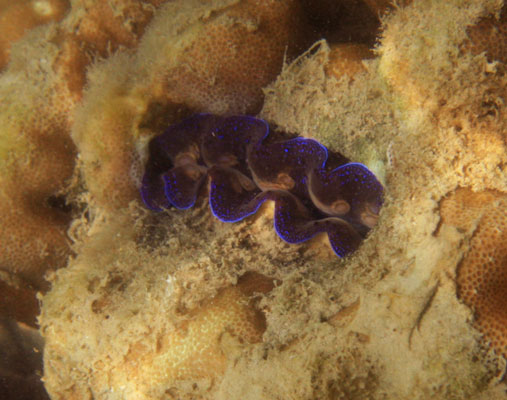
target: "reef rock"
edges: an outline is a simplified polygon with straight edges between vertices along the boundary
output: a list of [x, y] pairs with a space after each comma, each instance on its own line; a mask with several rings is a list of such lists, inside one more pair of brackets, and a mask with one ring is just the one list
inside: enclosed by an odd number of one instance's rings
[[[139, 18], [147, 23], [132, 42], [121, 34], [124, 27], [137, 32], [133, 23], [103, 22], [108, 14], [87, 5], [94, 23], [80, 25], [68, 42], [69, 54], [82, 48], [97, 52], [93, 62], [74, 60], [81, 74], [65, 91], [39, 91], [32, 97], [58, 92], [73, 112], [57, 119], [63, 128], [49, 129], [54, 145], [34, 172], [17, 158], [7, 158], [11, 148], [19, 155], [37, 136], [32, 117], [20, 120], [15, 100], [0, 115], [10, 133], [0, 148], [2, 190], [2, 211], [31, 206], [38, 212], [48, 197], [57, 195], [72, 176], [67, 198], [76, 205], [58, 233], [63, 235], [70, 222], [73, 254], [65, 267], [50, 275], [51, 289], [42, 299], [40, 330], [44, 338], [44, 382], [52, 399], [366, 399], [505, 399], [505, 227], [507, 179], [505, 32], [505, 7], [501, 0], [418, 0], [387, 8], [384, 1], [343, 2], [349, 19], [359, 21], [354, 9], [382, 11], [382, 31], [375, 49], [363, 48], [370, 40], [344, 44], [321, 40], [293, 60], [289, 56], [306, 40], [293, 34], [308, 29], [302, 11], [308, 1], [182, 1], [145, 4]], [[378, 220], [356, 252], [341, 259], [331, 254], [322, 235], [301, 244], [288, 245], [273, 232], [273, 202], [266, 202], [256, 214], [230, 225], [214, 218], [203, 195], [197, 195], [194, 207], [184, 211], [168, 209], [156, 214], [142, 206], [140, 192], [150, 139], [194, 112], [253, 113], [288, 134], [314, 139], [330, 150], [367, 166], [384, 186], [384, 201]], [[12, 47], [11, 62], [0, 79], [3, 87], [12, 87], [11, 72], [36, 71], [40, 79], [71, 68], [40, 70], [44, 63], [14, 61], [24, 39]], [[27, 172], [36, 204], [15, 201], [23, 175]], [[118, 27], [109, 53], [94, 34], [103, 26]], [[2, 236], [38, 221], [26, 212], [19, 228], [13, 221]], [[130, 15], [119, 0], [107, 1], [116, 17]], [[40, 34], [27, 33], [34, 43], [58, 53]], [[40, 244], [28, 233], [13, 241], [12, 252], [24, 242]], [[376, 33], [377, 25], [365, 27], [364, 39]], [[361, 38], [357, 24], [351, 24], [351, 38]], [[27, 127], [24, 135], [16, 136], [16, 126]], [[36, 187], [38, 175], [48, 192]], [[66, 18], [51, 29], [71, 23]], [[69, 152], [59, 152], [69, 142]]]

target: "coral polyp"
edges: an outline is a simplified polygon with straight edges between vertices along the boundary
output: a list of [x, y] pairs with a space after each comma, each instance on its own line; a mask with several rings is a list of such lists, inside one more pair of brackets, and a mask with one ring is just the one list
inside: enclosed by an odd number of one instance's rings
[[[201, 186], [209, 177], [209, 205], [214, 216], [225, 222], [237, 222], [255, 213], [266, 200], [275, 202], [274, 224], [278, 236], [290, 244], [303, 242], [320, 233], [327, 233], [332, 249], [338, 256], [342, 257], [356, 250], [367, 231], [375, 225], [382, 202], [383, 187], [373, 174], [363, 164], [344, 162], [344, 157], [334, 155], [330, 157], [327, 149], [315, 140], [298, 137], [286, 140], [269, 139], [269, 126], [265, 121], [247, 116], [220, 117], [209, 114], [198, 114], [170, 127], [164, 134], [155, 138], [150, 145], [150, 156], [141, 188], [142, 199], [148, 208], [158, 211], [172, 206], [181, 209], [187, 209], [195, 204]], [[329, 165], [340, 164], [333, 169]]]

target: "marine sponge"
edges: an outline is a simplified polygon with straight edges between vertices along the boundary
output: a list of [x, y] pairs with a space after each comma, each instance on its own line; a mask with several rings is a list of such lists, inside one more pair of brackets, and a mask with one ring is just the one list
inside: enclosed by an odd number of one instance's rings
[[443, 223], [454, 226], [471, 235], [470, 244], [458, 268], [457, 275], [458, 295], [463, 302], [473, 309], [475, 317], [474, 324], [484, 335], [484, 339], [490, 342], [493, 349], [507, 358], [507, 195], [492, 191], [487, 191], [475, 193], [465, 188], [461, 188], [442, 201], [440, 212]]

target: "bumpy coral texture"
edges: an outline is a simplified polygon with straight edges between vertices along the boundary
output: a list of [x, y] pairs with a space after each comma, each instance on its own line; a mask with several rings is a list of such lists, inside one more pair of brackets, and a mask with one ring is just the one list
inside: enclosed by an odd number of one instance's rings
[[[429, 124], [422, 106], [412, 108], [415, 122], [399, 112], [398, 106], [403, 103], [404, 85], [392, 90], [377, 75], [377, 61], [368, 64], [367, 83], [356, 74], [355, 90], [347, 91], [345, 85], [335, 85], [326, 95], [328, 101], [317, 101], [320, 89], [307, 83], [322, 71], [319, 67], [293, 78], [293, 85], [307, 90], [305, 97], [286, 96], [285, 105], [295, 105], [293, 132], [314, 133], [329, 122], [328, 144], [354, 140], [364, 131], [384, 163], [386, 150], [382, 143], [393, 141], [388, 150], [389, 205], [384, 208], [385, 217], [376, 231], [353, 258], [327, 266], [316, 257], [309, 262], [301, 252], [274, 246], [267, 222], [261, 228], [262, 237], [251, 235], [256, 225], [250, 221], [233, 225], [219, 224], [202, 208], [160, 215], [160, 220], [143, 229], [130, 249], [127, 238], [131, 228], [120, 231], [110, 228], [117, 215], [109, 217], [104, 231], [94, 225], [83, 240], [99, 242], [85, 254], [86, 243], [79, 242], [80, 255], [56, 274], [52, 291], [44, 299], [43, 329], [47, 338], [45, 380], [55, 397], [143, 397], [134, 389], [128, 396], [121, 392], [138, 371], [148, 386], [150, 382], [136, 356], [148, 362], [147, 370], [157, 379], [148, 390], [151, 397], [196, 398], [192, 386], [197, 384], [190, 370], [170, 371], [170, 376], [190, 377], [186, 391], [181, 384], [158, 384], [163, 377], [148, 363], [153, 360], [144, 350], [155, 354], [169, 333], [177, 344], [194, 342], [184, 337], [185, 330], [172, 330], [172, 324], [178, 324], [178, 312], [161, 312], [167, 309], [167, 269], [155, 269], [156, 262], [170, 267], [169, 272], [185, 270], [185, 262], [205, 258], [187, 273], [195, 278], [184, 281], [180, 291], [187, 296], [217, 287], [216, 280], [234, 276], [240, 268], [264, 268], [275, 272], [285, 281], [275, 297], [263, 299], [268, 320], [264, 343], [237, 349], [226, 332], [219, 335], [219, 347], [227, 357], [235, 378], [228, 381], [231, 387], [245, 389], [239, 396], [217, 396], [212, 387], [203, 398], [385, 398], [450, 399], [475, 398], [493, 378], [483, 365], [473, 331], [466, 322], [467, 308], [457, 302], [452, 279], [456, 264], [456, 246], [431, 235], [438, 219], [434, 204], [464, 170], [459, 157], [467, 157], [475, 143], [466, 135], [449, 134], [452, 129], [470, 132], [475, 128], [461, 122], [446, 130], [448, 140], [463, 138], [449, 158], [445, 158], [436, 136], [442, 126]], [[451, 27], [455, 19], [473, 22], [467, 7], [474, 2], [461, 0], [445, 2], [422, 0], [409, 16], [403, 9], [395, 10], [399, 17], [388, 30], [394, 55], [406, 55], [390, 72], [390, 79], [406, 71], [399, 68], [414, 59], [419, 67], [405, 73], [416, 81], [428, 73], [427, 65], [444, 76], [440, 80], [430, 73], [428, 80], [421, 79], [419, 87], [425, 88], [428, 81], [442, 85], [430, 94], [430, 103], [445, 100], [474, 117], [483, 113], [469, 112], [469, 102], [483, 103], [482, 93], [473, 85], [495, 79], [494, 66], [478, 62], [466, 65], [467, 58], [448, 58], [458, 52], [456, 40], [441, 51], [440, 44], [448, 37], [447, 32], [437, 32], [436, 39], [425, 36], [436, 27]], [[101, 104], [118, 111], [108, 122], [122, 130], [99, 158], [87, 160], [91, 173], [86, 177], [91, 181], [109, 155], [114, 159], [118, 147], [126, 155], [133, 145], [119, 147], [134, 135], [130, 126], [152, 129], [147, 113], [166, 108], [163, 100], [146, 105], [144, 85], [132, 89], [132, 77], [139, 82], [142, 68], [132, 68], [136, 74], [124, 73], [125, 80], [116, 82], [114, 97], [96, 88], [96, 98], [105, 97], [92, 113], [83, 112], [82, 120], [114, 115]], [[357, 297], [361, 298], [351, 326], [334, 324], [332, 314]], [[498, 165], [472, 156], [467, 173], [474, 182], [484, 181], [472, 168], [483, 168], [500, 183]], [[112, 82], [124, 62], [129, 66], [132, 59], [124, 56], [101, 80], [90, 81], [90, 87]], [[108, 177], [128, 180], [130, 157], [123, 163], [111, 166]], [[173, 350], [177, 358], [201, 371], [202, 365], [195, 362], [181, 346]], [[103, 205], [115, 189], [115, 181], [105, 179], [96, 185], [104, 190]], [[98, 143], [118, 129], [88, 129]], [[169, 239], [157, 237], [162, 220], [173, 229]], [[295, 116], [307, 112], [315, 115], [314, 124], [301, 124]], [[185, 221], [196, 228], [187, 234], [174, 215], [189, 216]], [[131, 368], [122, 375], [123, 360], [131, 349]], [[105, 291], [104, 302], [94, 302], [100, 291], [91, 292], [94, 285]], [[124, 110], [133, 110], [125, 126], [118, 124]], [[155, 256], [143, 254], [140, 242], [149, 244]], [[501, 151], [503, 147], [483, 146], [483, 152]], [[367, 144], [354, 142], [356, 155]], [[364, 367], [370, 363], [376, 366], [371, 376]], [[212, 240], [227, 225], [229, 233]], [[501, 87], [493, 82], [489, 88], [493, 94]], [[354, 123], [340, 125], [353, 114]], [[487, 76], [469, 66], [487, 69]], [[488, 133], [482, 126], [475, 138]], [[94, 154], [99, 146], [89, 146], [89, 154]], [[330, 122], [321, 117], [332, 114], [335, 119]], [[462, 73], [461, 80], [448, 72]], [[393, 54], [385, 52], [383, 63]], [[491, 142], [486, 134], [481, 144]], [[271, 248], [267, 256], [262, 254], [264, 248]], [[211, 20], [221, 13], [210, 12]], [[191, 322], [179, 326], [190, 329]], [[352, 348], [347, 338], [357, 343]], [[178, 253], [190, 253], [178, 259]], [[100, 258], [111, 256], [106, 263]], [[471, 14], [478, 15], [477, 6]]]
[[[440, 114], [447, 112], [447, 108], [453, 105], [453, 98], [460, 93], [450, 93], [451, 87], [446, 86], [446, 80], [455, 79], [459, 81], [461, 70], [464, 64], [453, 70], [447, 70], [444, 75], [439, 75], [439, 71], [434, 69], [435, 63], [428, 65], [422, 65], [423, 61], [429, 57], [440, 57], [439, 62], [445, 63], [446, 59], [438, 51], [439, 47], [449, 46], [449, 42], [465, 35], [466, 39], [461, 41], [459, 48], [460, 54], [451, 54], [451, 57], [461, 56], [464, 62], [470, 62], [466, 59], [471, 54], [478, 55], [484, 52], [489, 61], [497, 61], [504, 62], [506, 37], [507, 31], [505, 27], [506, 21], [505, 5], [500, 11], [500, 17], [490, 16], [479, 19], [473, 26], [467, 26], [462, 18], [447, 22], [437, 14], [447, 7], [451, 9], [452, 5], [443, 6], [441, 11], [432, 3], [428, 1], [428, 13], [434, 13], [434, 27], [423, 34], [425, 39], [431, 46], [421, 46], [421, 52], [411, 59], [407, 59], [404, 51], [410, 44], [407, 37], [400, 40], [397, 44], [391, 41], [392, 36], [383, 40], [383, 45], [380, 49], [380, 54], [389, 54], [389, 57], [383, 57], [381, 65], [381, 71], [389, 83], [405, 102], [402, 106], [410, 108], [422, 105], [434, 109]], [[448, 91], [448, 98], [438, 98], [437, 93], [438, 88]], [[504, 91], [503, 85], [490, 93], [491, 97]], [[406, 18], [411, 18], [414, 7], [406, 7]], [[497, 78], [494, 74], [488, 77], [492, 84]], [[445, 41], [439, 42], [439, 37], [446, 37]], [[386, 26], [390, 26], [388, 17]], [[395, 31], [402, 27], [393, 27]]]
[[[433, 124], [443, 140], [443, 146], [448, 146], [447, 162], [455, 165], [454, 176], [459, 179], [458, 185], [469, 187], [476, 191], [488, 189], [507, 190], [506, 170], [507, 152], [505, 137], [507, 130], [507, 121], [504, 110], [504, 100], [507, 95], [505, 64], [494, 58], [502, 54], [502, 46], [506, 41], [504, 28], [492, 26], [493, 17], [487, 17], [487, 31], [482, 28], [485, 19], [476, 19], [474, 26], [466, 23], [467, 14], [473, 13], [475, 7], [480, 8], [482, 3], [467, 8], [467, 12], [453, 20], [448, 20], [440, 15], [451, 14], [453, 5], [449, 3], [437, 3], [428, 1], [426, 3], [433, 27], [421, 31], [421, 43], [432, 43], [418, 46], [419, 52], [406, 53], [413, 44], [409, 39], [410, 35], [402, 35], [400, 25], [390, 26], [389, 17], [386, 22], [391, 34], [386, 36], [379, 50], [381, 55], [379, 71], [396, 96], [396, 107], [410, 123], [418, 124], [422, 116]], [[418, 9], [414, 6], [402, 10], [398, 13], [407, 19], [415, 18]], [[468, 143], [467, 151], [452, 154], [460, 143]], [[457, 138], [457, 144], [445, 139], [445, 135]], [[470, 74], [481, 78], [473, 81], [467, 78]], [[432, 59], [433, 63], [426, 63], [427, 59]]]
[[28, 1], [1, 5], [0, 30], [7, 29], [10, 34], [0, 35], [0, 42], [17, 38], [26, 30], [39, 23], [62, 17], [65, 11], [69, 11], [58, 26], [37, 27], [11, 48], [10, 63], [0, 78], [0, 97], [10, 99], [0, 104], [0, 184], [0, 215], [3, 228], [0, 234], [0, 267], [3, 272], [2, 278], [16, 284], [28, 284], [38, 289], [45, 289], [44, 275], [47, 270], [63, 266], [69, 254], [69, 242], [66, 233], [71, 219], [64, 195], [73, 174], [77, 152], [69, 133], [74, 121], [74, 109], [81, 99], [86, 79], [86, 69], [93, 57], [104, 56], [120, 46], [134, 46], [154, 11], [147, 3], [131, 2], [76, 2], [70, 11], [66, 1]]
[[467, 189], [459, 189], [442, 202], [441, 211], [443, 222], [455, 226], [463, 231], [471, 233], [470, 247], [466, 253], [458, 268], [457, 275], [458, 295], [474, 312], [475, 317], [474, 324], [484, 335], [485, 340], [490, 342], [493, 348], [500, 354], [507, 356], [507, 195], [491, 191], [475, 193]]
[[261, 88], [274, 79], [281, 69], [283, 57], [293, 55], [295, 46], [301, 42], [301, 38], [304, 33], [298, 2], [293, 0], [283, 1], [260, 1], [247, 0], [222, 11], [216, 16], [208, 19], [197, 36], [179, 53], [176, 67], [166, 72], [165, 78], [168, 82], [166, 97], [172, 101], [185, 104], [197, 110], [220, 114], [235, 113], [256, 113], [260, 108], [263, 97]]
[[[88, 336], [82, 348], [77, 352], [69, 351], [60, 361], [54, 355], [64, 349], [70, 349], [82, 340], [61, 325], [53, 331], [48, 325], [42, 324], [48, 338], [45, 371], [48, 391], [53, 398], [67, 398], [86, 399], [90, 392], [97, 398], [138, 398], [146, 399], [163, 398], [169, 394], [178, 397], [173, 388], [184, 382], [205, 386], [220, 378], [230, 361], [231, 352], [246, 345], [260, 342], [266, 327], [265, 315], [259, 310], [257, 297], [261, 294], [270, 292], [274, 286], [274, 280], [263, 275], [251, 272], [242, 275], [234, 285], [225, 285], [216, 295], [202, 300], [199, 305], [188, 310], [182, 307], [177, 312], [179, 318], [170, 320], [167, 315], [174, 315], [174, 311], [166, 307], [179, 295], [177, 280], [173, 277], [162, 283], [163, 292], [147, 294], [145, 285], [137, 286], [140, 280], [128, 278], [118, 270], [99, 278], [82, 271], [89, 281], [84, 285], [77, 283], [76, 290], [89, 295], [89, 305], [84, 308], [73, 301], [77, 314], [86, 315], [86, 320], [80, 321], [79, 317], [73, 320], [74, 328], [82, 331], [90, 323], [103, 332], [104, 337], [114, 341], [115, 331], [120, 323], [118, 301], [129, 303], [137, 316], [128, 329], [130, 333], [117, 341], [118, 346], [111, 358], [105, 353], [111, 350], [111, 343], [96, 341], [95, 334]], [[148, 307], [155, 298], [161, 307], [157, 312], [165, 316], [150, 329], [143, 328], [146, 316], [134, 311]], [[65, 387], [61, 386], [61, 379], [75, 379], [76, 372], [81, 378], [83, 373], [90, 374], [88, 383], [80, 379], [73, 385]], [[46, 300], [59, 309], [60, 298], [50, 295]], [[141, 274], [149, 273], [150, 265], [143, 265]], [[124, 296], [133, 296], [138, 299], [134, 302], [129, 299], [119, 300]], [[65, 289], [59, 295], [68, 296], [73, 294]], [[79, 368], [66, 368], [72, 363], [80, 364]], [[46, 321], [50, 315], [46, 311], [41, 318]], [[78, 358], [83, 351], [85, 360]], [[85, 365], [86, 372], [80, 368]], [[93, 365], [91, 370], [87, 364]]]
[[328, 61], [325, 68], [325, 71], [328, 76], [332, 76], [340, 80], [343, 76], [347, 76], [351, 79], [353, 79], [354, 75], [365, 70], [364, 66], [362, 62], [367, 59], [373, 58], [373, 54], [367, 45], [355, 43], [347, 43], [341, 44], [331, 45]]
[[29, 30], [38, 25], [52, 21], [56, 21], [61, 19], [69, 9], [69, 0], [44, 0], [40, 1], [26, 0], [18, 0], [16, 1], [4, 0], [0, 2], [0, 70], [5, 67], [9, 59], [11, 44], [18, 40]]
[[73, 145], [66, 133], [64, 125], [57, 121], [44, 118], [44, 108], [36, 108], [43, 116], [39, 121], [35, 117], [14, 125], [11, 120], [3, 125], [6, 135], [2, 140], [4, 147], [9, 148], [15, 143], [22, 144], [13, 152], [3, 153], [0, 162], [4, 171], [0, 179], [1, 184], [0, 195], [0, 213], [2, 224], [0, 244], [0, 257], [1, 269], [13, 275], [9, 280], [16, 282], [15, 277], [39, 289], [44, 287], [43, 275], [46, 269], [63, 265], [69, 253], [68, 244], [65, 232], [70, 219], [68, 213], [59, 206], [61, 202], [57, 197], [65, 182], [73, 172], [75, 152]]
[[[250, 301], [254, 291], [258, 293], [262, 290], [269, 291], [273, 286], [272, 281], [266, 277], [258, 274], [247, 274], [241, 278], [237, 285], [225, 288], [215, 297], [206, 302], [198, 309], [188, 314], [188, 320], [182, 323], [172, 332], [168, 332], [161, 340], [156, 353], [143, 346], [142, 342], [135, 345], [126, 357], [124, 368], [128, 376], [136, 376], [136, 383], [142, 391], [148, 392], [151, 387], [170, 386], [172, 382], [180, 380], [215, 379], [222, 375], [226, 367], [227, 359], [223, 350], [225, 337], [229, 335], [244, 343], [259, 343], [262, 339], [262, 335], [266, 327], [265, 319], [262, 313], [257, 310]], [[142, 373], [137, 372], [142, 365]]]
[[262, 87], [274, 79], [281, 68], [284, 54], [291, 55], [300, 41], [300, 23], [301, 15], [297, 2], [293, 0], [265, 2], [226, 0], [208, 3], [192, 0], [183, 2], [170, 2], [161, 7], [144, 35], [136, 53], [119, 53], [102, 63], [95, 64], [88, 72], [89, 86], [81, 106], [77, 112], [72, 135], [81, 152], [82, 171], [87, 187], [97, 204], [109, 210], [125, 207], [133, 200], [139, 199], [137, 188], [142, 171], [137, 146], [142, 148], [146, 138], [158, 130], [161, 123], [174, 122], [182, 110], [211, 111], [218, 113], [256, 112], [263, 99]]
[[464, 49], [472, 52], [475, 54], [479, 54], [485, 52], [489, 61], [499, 61], [503, 63], [507, 63], [507, 8], [504, 4], [499, 17], [493, 16], [482, 18], [476, 25], [469, 27], [468, 32], [470, 41], [464, 45]]

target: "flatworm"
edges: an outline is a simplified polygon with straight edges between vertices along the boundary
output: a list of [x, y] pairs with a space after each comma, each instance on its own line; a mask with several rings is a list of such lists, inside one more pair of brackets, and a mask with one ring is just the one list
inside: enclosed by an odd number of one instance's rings
[[372, 172], [363, 164], [346, 161], [343, 156], [329, 153], [326, 147], [314, 140], [300, 137], [278, 140], [269, 137], [269, 126], [265, 121], [249, 116], [222, 117], [209, 114], [197, 114], [168, 128], [163, 134], [152, 139], [149, 145], [149, 156], [141, 186], [141, 196], [146, 206], [155, 212], [172, 207], [187, 209], [194, 205], [201, 187], [209, 181], [209, 205], [214, 216], [225, 222], [237, 222], [255, 213], [266, 200], [275, 202], [274, 224], [277, 235], [290, 244], [303, 242], [322, 232], [327, 233], [332, 249], [341, 258], [357, 249], [368, 230], [375, 225], [382, 204], [383, 188]]

